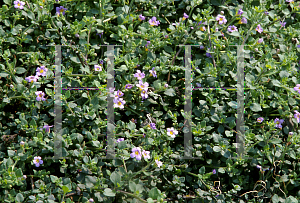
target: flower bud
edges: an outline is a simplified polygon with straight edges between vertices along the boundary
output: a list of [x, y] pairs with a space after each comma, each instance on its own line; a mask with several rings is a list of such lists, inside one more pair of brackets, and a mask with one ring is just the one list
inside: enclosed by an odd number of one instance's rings
[[253, 49], [257, 52], [258, 52], [258, 48]]
[[224, 15], [224, 11], [219, 12], [223, 15]]

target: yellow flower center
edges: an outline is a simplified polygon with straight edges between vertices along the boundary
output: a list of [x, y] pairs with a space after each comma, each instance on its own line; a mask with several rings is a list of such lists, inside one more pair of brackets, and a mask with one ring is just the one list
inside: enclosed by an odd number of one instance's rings
[[220, 17], [219, 21], [223, 21], [223, 19], [224, 18]]
[[39, 97], [42, 97], [42, 94], [39, 94]]
[[64, 9], [60, 9], [60, 12], [64, 12]]
[[19, 6], [21, 6], [19, 2], [18, 5]]
[[231, 30], [234, 30], [236, 28], [232, 27]]
[[119, 100], [118, 105], [121, 105], [121, 102]]
[[174, 132], [170, 131], [170, 134], [173, 135], [173, 133]]
[[42, 69], [41, 68], [40, 73], [43, 73], [45, 71]]
[[36, 163], [39, 163], [39, 159], [36, 159]]
[[134, 154], [139, 155], [139, 152], [137, 151], [134, 152], [136, 153]]

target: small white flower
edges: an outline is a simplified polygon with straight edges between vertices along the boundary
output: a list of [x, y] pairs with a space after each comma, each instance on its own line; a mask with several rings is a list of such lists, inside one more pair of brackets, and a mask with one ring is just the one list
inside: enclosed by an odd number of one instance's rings
[[177, 129], [176, 131], [172, 126], [171, 128], [167, 128], [167, 132], [168, 130], [167, 134], [173, 138], [175, 138], [175, 135], [179, 134], [178, 133]]

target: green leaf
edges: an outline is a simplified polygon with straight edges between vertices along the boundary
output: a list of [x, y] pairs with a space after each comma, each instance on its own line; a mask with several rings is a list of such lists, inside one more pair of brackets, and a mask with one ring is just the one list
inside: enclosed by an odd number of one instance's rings
[[77, 139], [79, 142], [80, 144], [83, 140], [83, 136], [81, 134], [77, 133], [73, 133], [72, 132], [71, 137], [72, 140]]
[[31, 120], [29, 124], [30, 126], [37, 127], [37, 123], [36, 123], [35, 119], [31, 119]]
[[[119, 173], [115, 171], [110, 175], [110, 180], [113, 182], [116, 187], [117, 185], [118, 182], [120, 185], [121, 181], [121, 177]], [[129, 184], [130, 186], [130, 183]]]
[[47, 95], [52, 96], [52, 90], [47, 88], [45, 88], [45, 91]]
[[220, 152], [221, 150], [222, 149], [218, 146], [214, 146], [213, 149], [214, 152]]
[[133, 181], [129, 181], [129, 189], [133, 192], [137, 191], [136, 190], [136, 185]]
[[16, 74], [21, 74], [27, 71], [26, 70], [25, 68], [24, 68], [16, 68]]
[[156, 188], [152, 188], [149, 192], [149, 197], [155, 200], [156, 200], [161, 193], [161, 191], [155, 187]]
[[174, 89], [170, 88], [168, 89], [164, 92], [165, 95], [172, 96], [172, 97], [176, 95]]
[[282, 12], [283, 14], [288, 15], [289, 15], [290, 12], [288, 8], [285, 8]]
[[2, 72], [1, 74], [0, 72], [0, 77], [5, 77], [9, 75], [10, 74], [8, 74], [4, 72]]
[[68, 90], [65, 95], [65, 99], [68, 99], [69, 98], [71, 94], [70, 95], [70, 90]]
[[205, 174], [205, 167], [203, 165], [199, 170], [200, 175], [201, 174]]
[[19, 168], [15, 171], [16, 177], [22, 177], [23, 175], [22, 170], [23, 169]]
[[113, 197], [117, 194], [110, 189], [111, 188], [106, 188], [104, 191], [104, 195], [106, 196]]
[[251, 110], [255, 112], [257, 112], [262, 111], [262, 109], [260, 105], [261, 104], [253, 103], [252, 103], [250, 107]]
[[69, 192], [71, 191], [67, 186], [63, 185], [62, 188], [62, 189], [64, 193], [64, 195]]
[[282, 140], [280, 139], [274, 139], [270, 140], [270, 143], [274, 144], [278, 144], [282, 142]]
[[157, 80], [153, 82], [153, 87], [154, 85], [155, 90], [159, 90], [161, 87], [161, 81], [159, 80]]
[[50, 178], [52, 183], [56, 183], [56, 182], [58, 179], [59, 178], [53, 175], [50, 175]]
[[272, 198], [272, 202], [274, 203], [278, 203], [279, 201], [278, 195], [276, 193]]
[[241, 37], [240, 33], [238, 31], [234, 31], [229, 34], [232, 36]]
[[78, 64], [80, 63], [80, 60], [76, 57], [70, 57], [70, 60]]
[[229, 106], [235, 109], [239, 108], [238, 107], [238, 103], [234, 101], [230, 101], [228, 104]]
[[15, 151], [13, 150], [7, 150], [9, 158], [10, 157], [14, 157], [15, 153]]
[[24, 198], [22, 194], [20, 193], [19, 192], [16, 196], [16, 201], [19, 202], [23, 202], [24, 200]]
[[3, 0], [4, 3], [10, 5], [12, 4], [12, 0]]
[[127, 129], [131, 130], [132, 132], [135, 128], [136, 130], [136, 126], [135, 123], [131, 122], [129, 122], [128, 126], [127, 124]]

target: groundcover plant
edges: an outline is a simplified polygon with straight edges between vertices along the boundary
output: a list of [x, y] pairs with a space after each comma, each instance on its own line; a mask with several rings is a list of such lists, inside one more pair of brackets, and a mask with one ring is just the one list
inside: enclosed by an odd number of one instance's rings
[[[299, 169], [300, 103], [300, 38], [299, 21], [300, 3], [292, 0], [238, 1], [214, 0], [210, 1], [194, 0], [189, 1], [155, 0], [86, 1], [78, 0], [41, 0], [21, 1], [3, 0], [0, 6], [0, 136], [0, 202], [147, 202], [297, 202], [300, 198]], [[191, 129], [192, 133], [192, 158], [182, 159], [185, 153], [184, 136], [189, 131], [185, 122], [186, 116], [184, 110], [187, 103], [185, 92], [187, 45], [191, 45], [191, 55], [192, 103]], [[237, 156], [236, 146], [238, 114], [237, 88], [244, 89], [244, 107], [243, 112], [244, 134], [243, 156]], [[62, 157], [54, 157], [56, 132], [55, 91], [58, 85], [61, 89], [62, 126], [61, 141]], [[115, 159], [107, 159], [108, 140], [107, 136], [108, 98], [112, 98], [114, 110], [114, 133]], [[62, 84], [54, 85], [56, 65], [55, 45], [61, 45], [61, 72]], [[244, 44], [243, 53], [244, 88], [237, 84], [239, 46]], [[108, 88], [108, 67], [113, 64], [114, 72], [114, 88]], [[113, 45], [114, 55], [113, 61], [108, 60], [108, 45]]]

